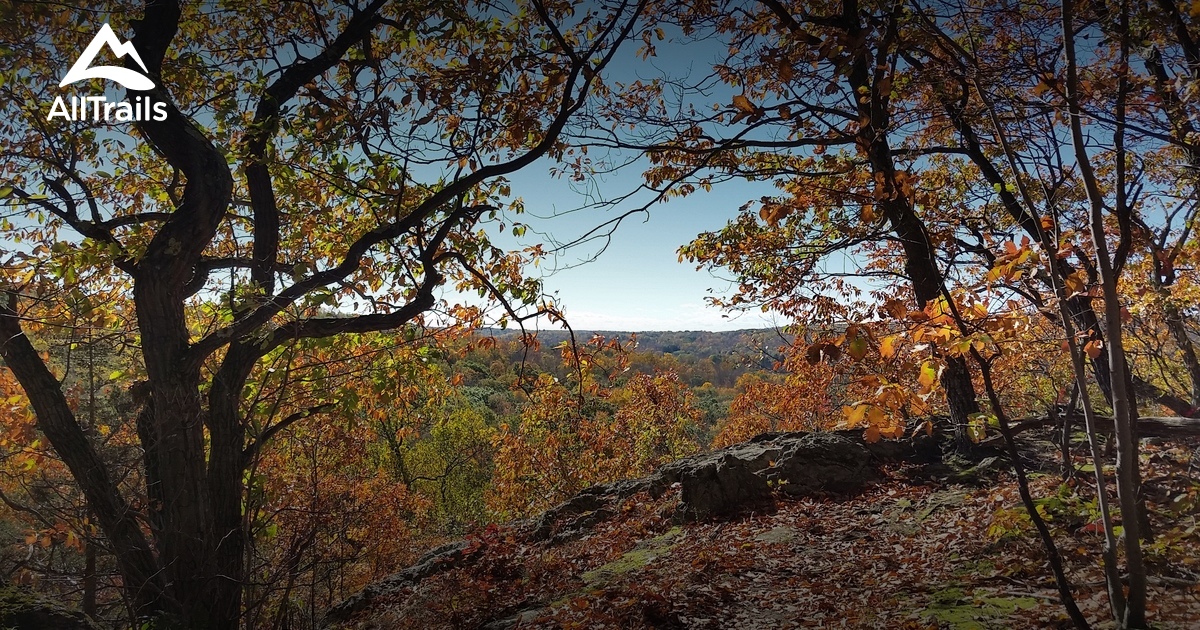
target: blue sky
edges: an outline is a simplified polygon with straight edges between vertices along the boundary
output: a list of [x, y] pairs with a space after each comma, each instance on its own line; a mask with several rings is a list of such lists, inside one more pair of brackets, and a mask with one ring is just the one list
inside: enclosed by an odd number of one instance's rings
[[[558, 269], [544, 275], [546, 292], [556, 295], [573, 328], [586, 330], [731, 330], [777, 326], [790, 323], [760, 311], [730, 313], [708, 305], [706, 296], [730, 294], [733, 287], [727, 278], [678, 260], [678, 249], [703, 232], [719, 229], [736, 216], [739, 207], [750, 200], [778, 192], [769, 182], [749, 183], [739, 180], [715, 184], [711, 192], [698, 191], [689, 196], [653, 205], [647, 214], [635, 215], [622, 222], [596, 260], [579, 264], [594, 256], [602, 243], [594, 242], [571, 250], [558, 257]], [[550, 162], [539, 162], [510, 177], [513, 196], [523, 198], [527, 213], [519, 219], [530, 226], [525, 239], [497, 238], [499, 244], [524, 246], [547, 240], [567, 242], [613, 218], [650, 200], [646, 195], [607, 210], [589, 209], [571, 213], [590, 201], [565, 178], [549, 177]], [[628, 82], [638, 78], [646, 82], [661, 76], [697, 78], [712, 73], [712, 63], [721, 57], [726, 47], [716, 40], [683, 42], [677, 29], [669, 28], [666, 40], [656, 42], [657, 56], [644, 60], [635, 55], [639, 42], [627, 42], [606, 74], [606, 80]], [[641, 182], [642, 164], [631, 164], [612, 175], [590, 178], [584, 186], [606, 201], [634, 190]], [[717, 85], [709, 102], [731, 102], [735, 89]], [[607, 156], [618, 162], [629, 157], [615, 154]]]
[[[702, 192], [651, 207], [648, 215], [638, 214], [622, 222], [605, 249], [590, 262], [602, 243], [595, 242], [569, 250], [557, 258], [557, 268], [544, 275], [545, 290], [557, 296], [574, 328], [588, 330], [731, 330], [787, 324], [762, 312], [728, 313], [705, 303], [710, 289], [720, 295], [730, 294], [730, 281], [687, 262], [679, 263], [677, 250], [701, 232], [718, 229], [728, 221], [747, 200], [766, 194], [770, 185], [730, 182], [715, 186], [710, 194]], [[512, 194], [524, 198], [527, 213], [520, 220], [530, 225], [523, 244], [541, 243], [547, 234], [559, 242], [568, 241], [635, 206], [634, 202], [613, 209], [569, 212], [584, 203], [583, 195], [563, 179], [549, 177], [548, 168], [537, 164], [512, 177]], [[611, 190], [613, 196], [636, 188], [641, 172], [633, 166], [619, 176], [611, 176], [596, 184], [600, 190]]]
[[[546, 291], [556, 297], [573, 327], [582, 330], [729, 330], [775, 326], [788, 323], [758, 311], [729, 313], [709, 305], [706, 298], [712, 295], [730, 295], [732, 287], [728, 279], [678, 259], [678, 249], [703, 232], [722, 228], [745, 202], [775, 191], [769, 184], [734, 181], [716, 185], [710, 193], [699, 191], [688, 197], [652, 206], [648, 213], [624, 220], [600, 255], [598, 241], [566, 251], [550, 264], [528, 272], [542, 275]], [[592, 209], [570, 213], [589, 201], [569, 180], [550, 176], [551, 161], [545, 159], [511, 176], [511, 194], [524, 200], [527, 213], [518, 219], [530, 226], [525, 238], [495, 235], [500, 246], [517, 248], [540, 242], [568, 241], [648, 200], [645, 196], [605, 210]], [[639, 42], [628, 42], [607, 73], [607, 79], [620, 81], [647, 80], [664, 75], [707, 74], [723, 47], [714, 41], [680, 45], [677, 32], [657, 44], [658, 56], [645, 61], [634, 55]], [[593, 192], [610, 199], [636, 189], [641, 182], [641, 166], [633, 163], [616, 174], [591, 179], [588, 183]], [[712, 98], [728, 100], [732, 94], [718, 90]]]

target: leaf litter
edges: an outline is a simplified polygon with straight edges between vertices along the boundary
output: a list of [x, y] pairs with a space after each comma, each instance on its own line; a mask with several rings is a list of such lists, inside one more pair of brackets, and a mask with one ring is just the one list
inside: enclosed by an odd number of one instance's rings
[[[774, 507], [729, 520], [680, 524], [671, 518], [678, 491], [654, 499], [642, 493], [626, 500], [619, 512], [581, 538], [561, 544], [530, 541], [528, 522], [488, 528], [475, 536], [474, 559], [382, 599], [343, 626], [347, 628], [787, 628], [798, 627], [935, 629], [1070, 628], [1045, 562], [1043, 550], [1023, 520], [1016, 485], [1010, 474], [1001, 471], [984, 481], [912, 480], [920, 476], [898, 467], [887, 471], [887, 480], [856, 496], [780, 500]], [[1200, 482], [1189, 449], [1149, 447], [1143, 471], [1157, 542], [1148, 547], [1151, 582], [1148, 613], [1156, 629], [1193, 628], [1200, 624], [1200, 556], [1197, 552], [1197, 517], [1200, 513]], [[1073, 500], [1044, 501], [1080, 607], [1096, 628], [1112, 628], [1099, 559], [1100, 535], [1087, 526], [1087, 474], [1070, 491]], [[1056, 471], [1036, 475], [1031, 485], [1036, 497], [1066, 496]]]

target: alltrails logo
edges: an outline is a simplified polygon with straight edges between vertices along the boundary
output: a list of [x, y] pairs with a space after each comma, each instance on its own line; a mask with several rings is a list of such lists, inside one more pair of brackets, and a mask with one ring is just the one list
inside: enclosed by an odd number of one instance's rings
[[[91, 67], [92, 62], [103, 47], [107, 46], [118, 59], [128, 55], [147, 73], [147, 68], [131, 42], [122, 42], [106, 22], [61, 81], [58, 87], [64, 87], [73, 83], [89, 79], [105, 79], [113, 81], [131, 90], [146, 91], [154, 88], [154, 82], [143, 74], [127, 68], [107, 65]], [[46, 120], [52, 120], [57, 116], [72, 121], [106, 121], [113, 120], [121, 122], [153, 120], [158, 121], [166, 120], [167, 114], [166, 103], [156, 102], [148, 95], [134, 97], [133, 102], [123, 101], [110, 102], [105, 96], [71, 96], [69, 101], [60, 96], [56, 97]]]

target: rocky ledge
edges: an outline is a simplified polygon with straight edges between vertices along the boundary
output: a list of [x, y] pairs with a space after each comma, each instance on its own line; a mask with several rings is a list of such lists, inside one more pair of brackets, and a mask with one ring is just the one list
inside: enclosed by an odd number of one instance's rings
[[[591, 487], [528, 524], [528, 539], [552, 545], [578, 539], [600, 523], [616, 515], [623, 501], [642, 492], [657, 498], [673, 487], [679, 490], [679, 502], [673, 516], [679, 522], [729, 517], [766, 504], [778, 497], [854, 494], [880, 478], [879, 464], [886, 462], [930, 462], [939, 460], [942, 451], [936, 437], [921, 434], [912, 438], [867, 443], [858, 431], [763, 434], [747, 442], [673, 462], [640, 479], [618, 481]], [[326, 625], [336, 625], [370, 606], [374, 601], [415, 585], [428, 576], [469, 563], [476, 554], [466, 552], [474, 549], [465, 541], [457, 541], [430, 551], [411, 567], [371, 585], [327, 612]]]

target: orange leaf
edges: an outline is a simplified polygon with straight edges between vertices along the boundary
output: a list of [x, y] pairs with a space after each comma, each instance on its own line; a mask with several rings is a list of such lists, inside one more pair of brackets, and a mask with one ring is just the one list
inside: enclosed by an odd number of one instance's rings
[[1084, 292], [1087, 286], [1087, 274], [1082, 270], [1077, 270], [1066, 278], [1064, 283], [1066, 292], [1068, 297], [1074, 296]]
[[904, 318], [907, 312], [907, 308], [901, 300], [890, 298], [886, 299], [882, 308], [888, 315], [895, 319], [900, 319]]
[[928, 314], [923, 311], [911, 311], [907, 313], [907, 318], [911, 321], [916, 322], [920, 322], [927, 321], [931, 318]]
[[754, 114], [758, 112], [758, 108], [746, 97], [743, 95], [735, 95], [732, 100], [734, 107], [743, 112], [749, 114]]

